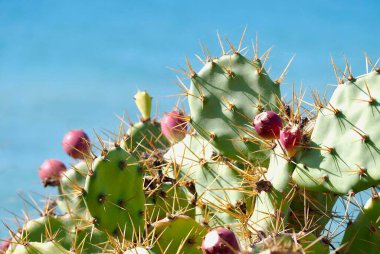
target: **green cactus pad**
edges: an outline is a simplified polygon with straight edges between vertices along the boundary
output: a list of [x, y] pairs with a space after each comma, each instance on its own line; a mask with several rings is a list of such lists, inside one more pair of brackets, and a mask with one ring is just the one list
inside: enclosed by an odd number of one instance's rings
[[286, 233], [281, 233], [274, 236], [270, 236], [264, 239], [260, 242], [254, 245], [251, 254], [271, 254], [275, 253], [284, 254], [329, 254], [329, 246], [324, 244], [320, 241], [317, 238], [314, 234], [310, 233], [306, 233], [302, 231], [296, 234]]
[[74, 229], [73, 236], [73, 244], [72, 248], [75, 249], [76, 253], [111, 253], [111, 245], [109, 242], [108, 237], [106, 233], [97, 229], [92, 226], [88, 226], [82, 228], [82, 227]]
[[209, 142], [197, 134], [187, 134], [183, 140], [173, 145], [167, 152], [164, 156], [164, 159], [169, 162], [175, 163], [177, 165], [181, 167], [189, 167], [195, 164], [199, 163], [199, 161], [208, 161], [212, 159], [214, 150], [215, 150]]
[[279, 86], [272, 81], [263, 69], [259, 60], [250, 60], [237, 53], [232, 55], [224, 55], [207, 63], [200, 72], [192, 77], [192, 82], [188, 98], [191, 115], [191, 125], [207, 140], [211, 140], [212, 145], [222, 153], [220, 154], [235, 160], [241, 160], [245, 159], [252, 160], [266, 156], [262, 151], [262, 142], [253, 136], [252, 126], [252, 122], [259, 109], [277, 109], [277, 103], [276, 99], [281, 97]]
[[148, 120], [148, 121], [141, 122], [141, 121], [133, 125], [128, 131], [121, 142], [121, 147], [130, 152], [136, 154], [140, 154], [146, 152], [153, 151], [157, 149], [163, 149], [169, 147], [170, 145], [169, 141], [166, 138], [161, 132], [160, 122], [152, 121]]
[[131, 249], [124, 252], [123, 254], [156, 254], [153, 251], [145, 249], [145, 248], [140, 247], [136, 247], [136, 248]]
[[171, 253], [184, 254], [191, 253], [193, 254], [202, 253], [201, 249], [202, 237], [207, 233], [207, 229], [199, 224], [193, 219], [187, 216], [183, 215], [175, 215], [171, 217], [163, 219], [154, 223], [153, 226], [154, 234], [157, 239], [155, 245], [152, 249], [155, 253]]
[[315, 236], [315, 232], [311, 233], [312, 232], [304, 233], [306, 232], [301, 232], [297, 234], [297, 239], [300, 245], [302, 246], [304, 253], [311, 254], [328, 254], [330, 253], [329, 248], [329, 246], [321, 242], [321, 239], [319, 239]]
[[298, 244], [296, 240], [296, 236], [288, 233], [282, 233], [271, 236], [270, 236], [257, 243], [253, 245], [252, 252], [250, 253], [255, 254], [270, 254], [274, 253], [287, 254], [302, 254], [302, 247]]
[[360, 213], [352, 224], [347, 226], [342, 242], [342, 253], [361, 253], [374, 254], [379, 253], [380, 245], [380, 237], [379, 233], [380, 225], [380, 201], [379, 197], [368, 199], [362, 210]]
[[289, 213], [289, 207], [294, 194], [291, 192], [293, 188], [290, 184], [291, 179], [291, 175], [295, 167], [295, 164], [287, 160], [287, 157], [282, 150], [280, 145], [277, 145], [271, 154], [269, 167], [267, 172], [257, 184], [257, 189], [259, 193], [255, 198], [255, 204], [253, 213], [249, 220], [249, 223], [254, 233], [261, 231], [265, 233], [272, 232], [278, 232], [284, 230], [285, 226], [285, 222]]
[[189, 203], [184, 186], [179, 186], [175, 184], [168, 182], [165, 182], [157, 184], [151, 184], [145, 189], [146, 199], [146, 211], [147, 217], [153, 220], [162, 219], [168, 214], [174, 214], [178, 212], [189, 216], [194, 218], [195, 214], [195, 208]]
[[[252, 206], [251, 204], [252, 200], [246, 194], [246, 189], [243, 185], [243, 179], [239, 172], [241, 170], [232, 164], [227, 164], [221, 161], [217, 161], [213, 160], [213, 150], [211, 146], [208, 142], [198, 135], [187, 135], [183, 141], [176, 144], [170, 149], [164, 157], [169, 161], [173, 163], [172, 171], [168, 172], [170, 176], [183, 183], [190, 181], [195, 182], [195, 190], [197, 194], [197, 210], [196, 208], [197, 221], [207, 221], [211, 227], [222, 226], [226, 224], [231, 226], [239, 222], [238, 218], [242, 212], [236, 205], [241, 204], [245, 204], [248, 211]], [[193, 195], [195, 193], [188, 193]]]
[[304, 189], [299, 189], [295, 194], [290, 206], [290, 212], [288, 222], [288, 228], [296, 231], [297, 232], [304, 229], [312, 230], [314, 234], [319, 235], [325, 228], [325, 227], [334, 214], [332, 210], [338, 198], [338, 196], [334, 193], [324, 193], [312, 191], [308, 191]]
[[297, 159], [298, 165], [292, 177], [296, 184], [309, 190], [322, 191], [330, 191], [340, 194], [346, 194], [350, 192], [359, 192], [380, 183], [380, 171], [378, 166], [380, 162], [380, 139], [378, 125], [380, 118], [380, 74], [375, 71], [336, 87], [328, 106], [320, 109], [311, 138], [310, 148], [303, 152]]
[[[196, 183], [195, 187], [198, 197], [197, 215], [199, 220], [207, 219], [206, 220], [212, 228], [213, 227], [227, 225], [234, 227], [240, 224], [240, 217], [252, 208], [252, 199], [246, 194], [247, 190], [238, 169], [232, 165], [228, 165], [222, 162], [207, 162], [207, 163], [187, 168], [181, 168], [185, 179], [191, 179]], [[240, 205], [244, 206], [242, 211]]]
[[140, 166], [135, 158], [129, 153], [119, 147], [115, 147], [102, 156], [95, 159], [92, 168], [93, 172], [90, 172], [86, 180], [84, 200], [89, 211], [94, 220], [95, 225], [98, 229], [103, 230], [111, 234], [118, 234], [122, 233], [128, 240], [135, 234], [139, 234], [143, 230], [144, 220], [144, 207], [145, 199], [143, 189], [143, 173]]
[[86, 208], [83, 199], [80, 197], [81, 193], [81, 189], [84, 188], [85, 183], [88, 169], [86, 162], [82, 161], [68, 170], [62, 175], [59, 188], [59, 195], [57, 200], [57, 204], [63, 213], [70, 213], [81, 214], [85, 213]]
[[31, 242], [23, 244], [18, 244], [12, 252], [8, 251], [7, 250], [7, 254], [72, 254], [74, 253], [68, 251], [60, 245], [58, 243], [50, 241], [50, 242], [43, 243], [37, 242]]
[[70, 226], [68, 227], [64, 220], [66, 220], [62, 217], [50, 216], [44, 216], [37, 219], [28, 221], [23, 228], [21, 233], [21, 237], [24, 241], [33, 242], [43, 242], [53, 240], [61, 245], [66, 249], [70, 249], [72, 241], [70, 230], [71, 230]]

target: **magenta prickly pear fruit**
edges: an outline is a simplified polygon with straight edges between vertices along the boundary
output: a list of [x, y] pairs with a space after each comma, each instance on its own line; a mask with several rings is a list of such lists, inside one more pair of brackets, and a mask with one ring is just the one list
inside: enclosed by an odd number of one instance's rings
[[286, 151], [288, 155], [288, 156], [293, 157], [297, 151], [298, 146], [301, 144], [302, 136], [302, 132], [299, 128], [298, 126], [293, 125], [289, 125], [287, 126], [281, 130], [280, 135], [280, 142], [282, 146]]
[[202, 248], [203, 254], [235, 254], [240, 253], [240, 247], [235, 235], [231, 230], [223, 228], [218, 228], [212, 230], [206, 234], [202, 243]]
[[60, 180], [62, 173], [66, 171], [66, 166], [60, 161], [56, 159], [51, 159], [44, 161], [44, 163], [40, 166], [39, 171], [39, 176], [41, 180], [45, 187], [48, 186], [58, 186], [60, 182]]
[[272, 140], [273, 139], [278, 139], [280, 136], [280, 132], [283, 126], [282, 120], [280, 116], [274, 112], [272, 111], [265, 111], [255, 116], [253, 124], [255, 129], [258, 135], [263, 138], [266, 139]]
[[85, 156], [85, 154], [88, 154], [90, 149], [90, 142], [88, 137], [86, 133], [82, 130], [72, 130], [65, 134], [65, 135], [63, 139], [62, 144], [64, 151], [70, 156], [75, 159], [83, 159]]
[[0, 242], [0, 254], [5, 253], [6, 253], [6, 252], [8, 249], [10, 245], [10, 243], [7, 239], [6, 241]]
[[163, 118], [161, 120], [161, 127], [163, 135], [167, 138], [170, 142], [175, 143], [180, 141], [183, 140], [186, 135], [187, 129], [187, 122], [185, 118], [185, 116], [183, 112], [179, 110], [174, 110], [174, 111], [167, 113], [165, 113]]

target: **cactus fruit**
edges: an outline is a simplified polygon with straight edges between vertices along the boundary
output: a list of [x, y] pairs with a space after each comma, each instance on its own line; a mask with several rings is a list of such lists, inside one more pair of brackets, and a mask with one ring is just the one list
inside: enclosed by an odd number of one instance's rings
[[120, 145], [122, 148], [137, 156], [138, 156], [145, 152], [151, 152], [157, 149], [163, 149], [169, 147], [170, 145], [169, 141], [164, 137], [161, 131], [160, 123], [155, 120], [151, 120], [150, 114], [151, 110], [152, 98], [147, 92], [138, 92], [135, 96], [135, 102], [142, 116], [139, 122], [131, 125], [131, 126], [123, 138]]
[[72, 130], [65, 134], [65, 135], [62, 141], [62, 145], [65, 152], [70, 156], [75, 159], [84, 159], [89, 152], [90, 146], [90, 141], [88, 136], [83, 130], [77, 129], [79, 130]]
[[179, 110], [175, 110], [168, 113], [165, 113], [163, 118], [161, 120], [161, 130], [165, 137], [173, 143], [183, 140], [186, 135], [187, 131], [187, 121], [183, 112]]
[[153, 98], [145, 91], [139, 91], [135, 94], [134, 98], [136, 105], [142, 116], [142, 117], [141, 121], [143, 122], [151, 120], [150, 119], [151, 112], [152, 100]]
[[265, 111], [255, 116], [255, 118], [253, 124], [257, 134], [261, 137], [265, 139], [273, 140], [274, 139], [278, 139], [280, 136], [280, 132], [283, 126], [282, 120], [280, 116], [276, 113], [272, 111]]
[[151, 249], [156, 253], [170, 253], [185, 254], [189, 253], [200, 254], [202, 253], [201, 248], [202, 238], [207, 232], [206, 228], [197, 223], [194, 219], [184, 215], [170, 215], [168, 217], [158, 221], [153, 224], [153, 230], [156, 240], [156, 245]]
[[262, 110], [271, 110], [277, 108], [277, 98], [281, 98], [280, 93], [279, 85], [272, 81], [269, 77], [259, 59], [249, 60], [236, 51], [231, 55], [224, 55], [216, 59], [210, 59], [198, 74], [192, 71], [191, 76], [191, 86], [188, 92], [188, 98], [191, 118], [190, 123], [199, 134], [213, 145], [222, 155], [235, 160], [252, 160], [265, 157], [265, 153], [263, 153], [263, 143], [255, 137], [251, 126], [251, 122], [255, 115]]
[[60, 161], [56, 159], [49, 159], [45, 161], [44, 161], [42, 165], [40, 166], [39, 171], [39, 176], [44, 186], [57, 186], [59, 185], [62, 173], [66, 171], [66, 167], [63, 162]]
[[335, 90], [330, 101], [327, 106], [320, 105], [319, 111], [311, 137], [309, 148], [303, 151], [296, 159], [298, 164], [292, 176], [293, 180], [298, 186], [315, 191], [331, 191], [338, 194], [356, 193], [380, 183], [380, 172], [378, 168], [380, 161], [380, 155], [378, 146], [380, 142], [377, 125], [380, 120], [380, 114], [378, 110], [378, 101], [380, 101], [380, 91], [378, 87], [380, 83], [380, 73], [375, 71], [359, 77], [350, 79], [347, 83], [338, 85]]
[[143, 229], [145, 199], [143, 189], [143, 173], [139, 164], [134, 156], [118, 146], [107, 151], [103, 151], [103, 155], [95, 159], [87, 177], [85, 186], [84, 199], [89, 212], [94, 219], [94, 223], [97, 228], [105, 231], [110, 234], [119, 235], [123, 234], [125, 238], [130, 239], [136, 234], [137, 236]]
[[288, 157], [293, 157], [296, 153], [298, 148], [301, 143], [302, 139], [302, 132], [300, 128], [296, 125], [290, 125], [292, 126], [287, 126], [281, 130], [280, 135], [280, 143], [287, 153]]
[[5, 241], [0, 242], [0, 254], [4, 254], [8, 249], [10, 245], [10, 241], [9, 240], [5, 240]]
[[240, 252], [240, 247], [237, 239], [235, 235], [231, 230], [223, 228], [216, 228], [207, 233], [204, 238], [202, 244], [202, 248], [203, 254], [235, 254]]

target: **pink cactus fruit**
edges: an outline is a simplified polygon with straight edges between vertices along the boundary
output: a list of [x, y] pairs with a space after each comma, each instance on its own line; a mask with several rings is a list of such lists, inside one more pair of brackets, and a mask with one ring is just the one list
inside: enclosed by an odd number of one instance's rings
[[167, 113], [165, 113], [163, 118], [161, 120], [161, 129], [163, 134], [170, 142], [175, 143], [180, 141], [183, 140], [186, 135], [187, 131], [187, 122], [185, 118], [185, 116], [183, 112], [179, 110], [174, 110], [174, 111]]
[[282, 129], [283, 125], [281, 117], [279, 115], [272, 111], [265, 111], [255, 116], [253, 124], [256, 131], [259, 136], [265, 139], [273, 140], [274, 139], [278, 139], [280, 136], [280, 130]]
[[8, 249], [10, 245], [10, 241], [9, 240], [5, 240], [5, 241], [0, 242], [0, 254], [6, 253], [6, 252]]
[[202, 243], [202, 248], [203, 254], [233, 254], [240, 253], [240, 246], [235, 235], [231, 230], [223, 228], [218, 228], [212, 230], [206, 234]]
[[44, 186], [44, 187], [49, 186], [57, 186], [60, 184], [60, 180], [62, 173], [66, 171], [66, 166], [60, 161], [56, 159], [51, 159], [44, 161], [44, 163], [40, 166], [39, 171], [39, 176]]
[[82, 159], [86, 156], [85, 155], [89, 153], [90, 147], [90, 141], [86, 133], [82, 130], [72, 130], [65, 134], [65, 135], [63, 139], [62, 144], [64, 151], [70, 156], [75, 159]]
[[280, 142], [282, 146], [287, 152], [288, 156], [292, 157], [296, 154], [298, 146], [301, 144], [302, 136], [302, 132], [297, 125], [289, 125], [287, 126], [281, 130], [280, 135]]

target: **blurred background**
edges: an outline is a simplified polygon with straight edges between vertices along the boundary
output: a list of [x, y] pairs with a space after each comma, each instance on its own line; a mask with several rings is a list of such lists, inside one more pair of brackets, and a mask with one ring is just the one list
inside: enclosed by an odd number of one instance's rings
[[[270, 76], [275, 79], [279, 76], [292, 56], [296, 55], [282, 88], [283, 95], [290, 95], [292, 86], [317, 89], [329, 97], [336, 80], [330, 62], [331, 55], [340, 67], [344, 69], [344, 54], [348, 59], [355, 75], [366, 73], [365, 51], [375, 63], [380, 56], [378, 24], [380, 20], [380, 1], [373, 1], [275, 1], [170, 1], [129, 1], [125, 0], [103, 1], [80, 1], [68, 0], [62, 1], [0, 0], [0, 219], [8, 224], [14, 216], [11, 211], [21, 216], [25, 204], [20, 195], [29, 200], [28, 194], [38, 200], [54, 192], [53, 188], [43, 189], [37, 174], [40, 164], [47, 158], [58, 158], [68, 165], [73, 162], [61, 149], [61, 139], [68, 130], [80, 127], [90, 134], [91, 139], [95, 140], [94, 129], [99, 133], [103, 130], [117, 131], [120, 122], [117, 116], [127, 112], [133, 121], [138, 121], [137, 112], [132, 97], [138, 89], [147, 89], [158, 104], [158, 115], [171, 110], [179, 98], [174, 95], [182, 91], [175, 85], [177, 73], [171, 70], [185, 67], [185, 56], [189, 57], [196, 70], [201, 67], [194, 54], [202, 54], [200, 43], [206, 44], [213, 55], [221, 55], [216, 32], [238, 45], [243, 30], [247, 27], [245, 46], [250, 46], [257, 33], [259, 38], [259, 47], [261, 54], [270, 47], [274, 48], [266, 66], [271, 68]], [[0, 238], [6, 234], [6, 228], [0, 224]], [[253, 56], [253, 52], [249, 49], [248, 56]], [[304, 99], [311, 100], [307, 94]]]

